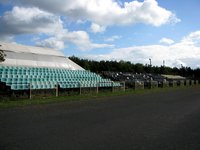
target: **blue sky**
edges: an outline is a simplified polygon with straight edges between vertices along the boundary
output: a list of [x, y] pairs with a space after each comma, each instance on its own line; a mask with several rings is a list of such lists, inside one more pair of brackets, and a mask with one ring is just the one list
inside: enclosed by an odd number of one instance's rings
[[151, 64], [161, 66], [164, 59], [167, 66], [178, 67], [182, 65], [194, 68], [200, 67], [200, 20], [199, 16], [200, 12], [200, 1], [198, 0], [140, 0], [78, 0], [28, 0], [20, 0], [14, 1], [10, 0], [0, 0], [0, 41], [11, 42], [26, 45], [30, 45], [48, 47], [63, 51], [66, 56], [70, 56], [74, 55], [83, 58], [98, 60], [121, 60], [130, 61], [134, 63], [149, 63], [149, 58], [153, 59]]

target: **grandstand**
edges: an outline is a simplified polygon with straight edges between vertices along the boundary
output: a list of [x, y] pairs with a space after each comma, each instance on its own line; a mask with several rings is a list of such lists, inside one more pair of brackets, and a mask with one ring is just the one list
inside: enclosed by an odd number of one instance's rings
[[142, 85], [140, 88], [143, 88], [143, 85], [142, 84], [144, 84], [144, 88], [165, 87], [186, 86], [193, 85], [197, 85], [199, 84], [198, 80], [191, 79], [177, 75], [167, 75], [161, 74], [163, 75], [157, 74], [146, 73], [142, 73], [136, 74], [138, 73], [133, 73], [129, 72], [129, 73], [118, 72], [104, 71], [103, 74], [104, 77], [109, 78], [114, 81], [124, 81], [126, 85], [126, 87], [130, 88], [134, 87], [135, 90], [136, 88], [137, 90], [138, 86], [135, 85]]
[[47, 48], [20, 45], [0, 42], [0, 48], [6, 54], [5, 61], [0, 63], [0, 89], [5, 88], [14, 91], [33, 89], [55, 89], [55, 86], [65, 89], [85, 87], [85, 88], [90, 87], [106, 87], [117, 86], [120, 84], [113, 84], [111, 80], [102, 78], [101, 76], [86, 70], [75, 63], [66, 57], [61, 51]]

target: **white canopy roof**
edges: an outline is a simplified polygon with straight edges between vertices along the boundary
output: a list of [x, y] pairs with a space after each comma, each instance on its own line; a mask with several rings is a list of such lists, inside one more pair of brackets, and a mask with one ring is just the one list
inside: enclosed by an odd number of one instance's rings
[[63, 55], [62, 51], [48, 48], [37, 47], [20, 45], [1, 42], [0, 43], [0, 49], [4, 51], [6, 55], [5, 60], [5, 61], [1, 63], [2, 65], [21, 66], [40, 67], [48, 67], [59, 68], [63, 68], [71, 70], [82, 70], [84, 69]]
[[0, 49], [6, 51], [10, 51], [18, 53], [30, 53], [37, 54], [50, 55], [59, 56], [63, 56], [65, 55], [61, 52], [63, 51], [47, 48], [39, 47], [27, 46], [15, 44], [6, 43], [0, 42]]

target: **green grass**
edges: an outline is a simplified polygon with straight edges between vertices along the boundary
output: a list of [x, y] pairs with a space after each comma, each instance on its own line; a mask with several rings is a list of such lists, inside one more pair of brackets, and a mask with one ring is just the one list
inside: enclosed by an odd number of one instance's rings
[[143, 94], [147, 94], [159, 92], [163, 92], [177, 90], [182, 89], [200, 87], [198, 86], [194, 86], [186, 87], [188, 86], [184, 86], [182, 87], [177, 87], [171, 88], [173, 87], [161, 88], [147, 89], [141, 90], [137, 90], [129, 89], [124, 92], [125, 91], [107, 92], [101, 92], [97, 94], [95, 93], [84, 94], [80, 95], [68, 96], [60, 96], [56, 97], [52, 96], [48, 97], [35, 97], [31, 99], [25, 99], [5, 100], [0, 101], [0, 108], [11, 108], [27, 106], [34, 105], [38, 105], [55, 103], [71, 101], [77, 101], [88, 100], [92, 100], [107, 97], [111, 97], [127, 95]]

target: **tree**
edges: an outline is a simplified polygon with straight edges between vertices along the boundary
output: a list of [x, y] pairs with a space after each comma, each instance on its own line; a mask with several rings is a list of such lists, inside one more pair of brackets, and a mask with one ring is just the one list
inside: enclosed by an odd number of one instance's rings
[[135, 72], [138, 73], [145, 73], [144, 66], [144, 65], [140, 63], [136, 63], [138, 64], [135, 64]]
[[161, 67], [149, 65], [148, 64], [144, 65], [139, 63], [134, 64], [128, 61], [124, 61], [122, 60], [118, 62], [116, 61], [109, 61], [101, 60], [103, 61], [98, 61], [83, 59], [78, 58], [78, 57], [73, 56], [68, 58], [70, 58], [70, 59], [85, 69], [94, 72], [99, 73], [103, 71], [125, 72], [140, 73], [146, 73], [163, 74], [180, 75], [185, 77], [189, 77], [197, 79], [200, 79], [200, 68], [194, 69], [193, 69], [189, 67], [185, 67], [183, 66], [180, 68], [175, 67], [173, 68], [165, 66], [159, 66]]
[[6, 55], [3, 50], [0, 50], [0, 62], [1, 62], [5, 61], [5, 57]]

